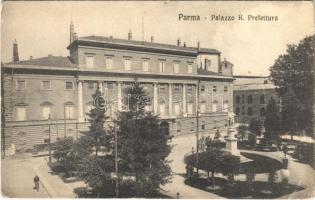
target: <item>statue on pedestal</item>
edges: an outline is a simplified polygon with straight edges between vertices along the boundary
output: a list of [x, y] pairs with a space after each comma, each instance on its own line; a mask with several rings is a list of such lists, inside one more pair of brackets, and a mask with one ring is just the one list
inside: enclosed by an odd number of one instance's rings
[[235, 136], [236, 132], [236, 130], [234, 126], [234, 116], [229, 116], [228, 125], [229, 123], [228, 133], [228, 137], [224, 140], [226, 140], [226, 151], [233, 155], [240, 155], [240, 153], [238, 149], [237, 148], [237, 140]]

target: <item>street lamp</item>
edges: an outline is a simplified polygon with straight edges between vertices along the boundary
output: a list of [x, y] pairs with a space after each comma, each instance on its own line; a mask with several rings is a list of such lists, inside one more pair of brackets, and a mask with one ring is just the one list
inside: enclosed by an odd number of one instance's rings
[[48, 118], [49, 132], [49, 163], [51, 163], [51, 128], [50, 124], [51, 120], [50, 122], [51, 118], [51, 116], [49, 113]]
[[116, 123], [114, 120], [114, 126], [115, 142], [115, 164], [116, 180], [116, 198], [118, 198], [119, 194], [119, 183], [118, 168], [118, 155], [117, 148], [118, 150], [117, 145], [117, 134], [116, 127]]

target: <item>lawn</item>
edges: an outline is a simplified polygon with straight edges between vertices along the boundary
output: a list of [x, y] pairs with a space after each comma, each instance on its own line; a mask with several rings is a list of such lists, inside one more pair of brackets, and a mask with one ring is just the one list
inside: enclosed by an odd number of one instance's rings
[[300, 190], [305, 189], [299, 186], [289, 184], [282, 188], [278, 188], [274, 185], [267, 182], [257, 181], [253, 182], [250, 186], [244, 181], [236, 181], [234, 184], [230, 185], [226, 179], [215, 177], [215, 183], [216, 183], [214, 188], [212, 188], [211, 183], [207, 178], [200, 178], [186, 179], [185, 184], [205, 191], [210, 192], [223, 197], [228, 198], [258, 198], [262, 199], [269, 198], [277, 198]]
[[[215, 180], [215, 184], [212, 188], [211, 179], [203, 177], [196, 178], [196, 177], [186, 179], [185, 184], [198, 188], [205, 191], [213, 193], [226, 198], [276, 198], [304, 189], [304, 188], [294, 185], [288, 184], [282, 187], [278, 184], [273, 183], [268, 181], [268, 174], [276, 171], [282, 168], [282, 162], [265, 156], [252, 153], [248, 153], [242, 152], [242, 155], [251, 160], [248, 162], [240, 163], [240, 167], [236, 174], [245, 174], [249, 172], [256, 174], [266, 174], [266, 181], [258, 180], [260, 181], [255, 181], [255, 179], [250, 183], [245, 180], [238, 180], [233, 182], [233, 184], [226, 179], [228, 178], [216, 177]], [[193, 158], [186, 157], [186, 161]], [[206, 151], [201, 153], [207, 153]], [[201, 170], [205, 170], [201, 168]]]

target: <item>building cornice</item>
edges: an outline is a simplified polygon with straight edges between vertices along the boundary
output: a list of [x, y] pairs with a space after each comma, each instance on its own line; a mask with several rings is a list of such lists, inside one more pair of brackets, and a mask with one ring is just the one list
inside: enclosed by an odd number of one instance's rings
[[186, 50], [181, 49], [181, 50], [176, 49], [172, 49], [160, 47], [144, 46], [146, 45], [128, 44], [120, 43], [114, 42], [116, 43], [106, 42], [96, 41], [85, 39], [81, 39], [75, 41], [66, 48], [70, 50], [75, 47], [86, 46], [98, 47], [107, 48], [120, 49], [138, 51], [145, 52], [164, 53], [164, 54], [179, 55], [195, 57], [197, 56], [197, 51], [195, 50], [191, 50], [187, 48]]
[[41, 71], [58, 72], [69, 72], [74, 74], [75, 75], [79, 74], [86, 75], [94, 75], [98, 76], [101, 75], [124, 76], [140, 76], [156, 78], [183, 78], [195, 80], [222, 80], [233, 81], [234, 79], [233, 77], [220, 75], [200, 75], [194, 74], [196, 75], [182, 74], [175, 74], [157, 73], [137, 72], [133, 71], [123, 72], [116, 70], [93, 69], [86, 69], [75, 67], [63, 67], [41, 66], [21, 65], [13, 64], [3, 64], [2, 69], [2, 70], [11, 69], [21, 71], [27, 71], [29, 74], [29, 71], [33, 72], [33, 73]]

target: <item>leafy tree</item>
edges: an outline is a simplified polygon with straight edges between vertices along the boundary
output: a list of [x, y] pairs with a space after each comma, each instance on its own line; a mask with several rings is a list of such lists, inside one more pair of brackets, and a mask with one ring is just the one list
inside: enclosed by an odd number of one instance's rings
[[313, 86], [314, 78], [314, 70], [313, 66], [314, 62], [314, 35], [305, 38], [298, 44], [288, 45], [286, 54], [279, 56], [274, 65], [270, 67], [270, 78], [278, 87], [277, 91], [279, 96], [283, 98], [282, 113], [282, 128], [286, 131], [293, 133], [300, 131], [306, 130], [310, 133], [312, 133], [312, 112], [314, 85]]
[[248, 130], [248, 127], [244, 125], [240, 125], [237, 129], [238, 130], [238, 134], [241, 136], [241, 140], [243, 141], [246, 134]]
[[220, 172], [222, 163], [223, 155], [224, 154], [222, 150], [214, 148], [214, 149], [211, 150], [205, 153], [200, 154], [199, 161], [200, 168], [201, 168], [208, 172], [208, 178], [209, 176], [209, 172], [211, 172], [212, 178], [212, 184], [213, 188], [215, 184], [214, 173], [216, 172]]
[[232, 182], [234, 181], [234, 176], [239, 173], [240, 167], [240, 158], [239, 156], [231, 155], [227, 155], [229, 154], [222, 156], [221, 164], [221, 168], [223, 175], [227, 175], [229, 180]]
[[264, 134], [265, 138], [271, 139], [276, 138], [278, 138], [280, 131], [280, 116], [279, 109], [278, 109], [276, 101], [272, 98], [271, 98], [267, 105], [267, 106], [264, 124], [266, 132]]
[[125, 91], [129, 104], [129, 110], [119, 114], [117, 122], [118, 132], [117, 130], [118, 140], [118, 151], [120, 176], [126, 176], [131, 174], [135, 179], [133, 183], [131, 183], [134, 194], [138, 197], [151, 197], [155, 195], [160, 185], [166, 184], [169, 180], [169, 176], [171, 175], [171, 170], [166, 159], [170, 152], [171, 148], [167, 143], [164, 131], [161, 131], [159, 125], [160, 121], [158, 117], [153, 115], [149, 112], [144, 112], [144, 106], [148, 103], [145, 99], [145, 93], [139, 83], [135, 82], [131, 87], [126, 89]]
[[[89, 130], [83, 133], [79, 140], [77, 145], [78, 163], [77, 167], [79, 176], [91, 187], [95, 190], [95, 192], [102, 196], [109, 195], [114, 191], [112, 188], [112, 181], [111, 174], [114, 170], [114, 165], [112, 153], [113, 145], [113, 135], [111, 130], [105, 130], [105, 122], [107, 118], [105, 115], [105, 109], [93, 105], [93, 107], [88, 114], [88, 119], [90, 123]], [[101, 93], [98, 87], [96, 91], [92, 96], [94, 101], [96, 99], [102, 100]]]
[[248, 128], [250, 132], [256, 134], [254, 135], [260, 136], [262, 132], [262, 125], [260, 121], [261, 120], [259, 120], [255, 118], [254, 118], [250, 120], [249, 124], [249, 128]]
[[67, 177], [71, 174], [68, 173], [75, 170], [76, 161], [77, 157], [75, 145], [75, 139], [74, 141], [73, 137], [64, 137], [66, 138], [61, 138], [56, 141], [55, 144], [55, 150], [53, 156], [57, 161], [57, 163], [62, 169], [66, 174], [66, 178]]
[[256, 145], [257, 137], [255, 134], [251, 133], [249, 133], [248, 136], [248, 144], [253, 147]]

